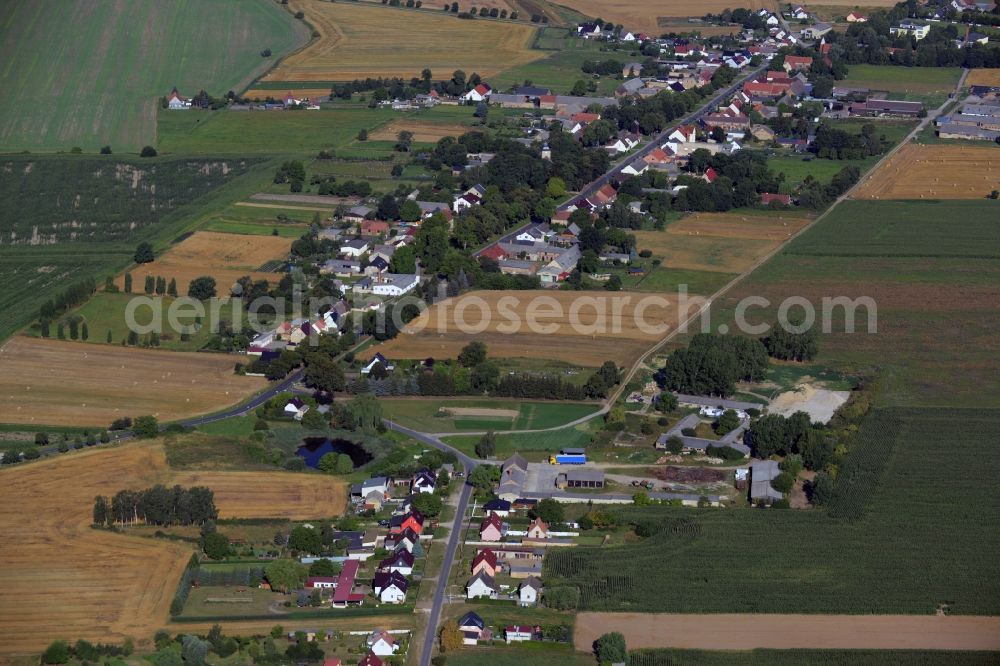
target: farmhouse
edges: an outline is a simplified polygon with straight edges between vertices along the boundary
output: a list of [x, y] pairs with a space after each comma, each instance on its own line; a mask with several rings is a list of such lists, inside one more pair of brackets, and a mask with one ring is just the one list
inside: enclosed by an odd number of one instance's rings
[[511, 625], [505, 628], [505, 638], [507, 643], [529, 641], [533, 639], [535, 632], [532, 626]]
[[376, 276], [371, 289], [372, 293], [383, 296], [394, 297], [400, 296], [413, 290], [419, 282], [419, 276], [412, 274], [402, 274], [384, 273]]
[[784, 56], [784, 62], [783, 67], [786, 72], [799, 71], [807, 71], [811, 66], [813, 61], [812, 57], [789, 55]]
[[376, 365], [380, 364], [386, 371], [391, 372], [394, 370], [394, 364], [379, 352], [376, 353], [365, 366], [361, 368], [360, 373], [363, 375], [368, 375]]
[[787, 206], [791, 206], [792, 202], [791, 196], [787, 194], [767, 193], [761, 193], [761, 204], [767, 206], [775, 203]]
[[337, 577], [308, 577], [305, 586], [306, 589], [335, 589], [337, 582]]
[[494, 513], [501, 517], [506, 517], [510, 514], [512, 509], [511, 504], [509, 501], [497, 498], [489, 501], [483, 506], [484, 511]]
[[467, 599], [474, 599], [483, 597], [493, 599], [497, 598], [497, 587], [492, 576], [479, 572], [468, 581], [466, 588], [467, 594]]
[[180, 95], [176, 87], [174, 87], [167, 98], [167, 108], [170, 110], [189, 110], [191, 107], [191, 100]]
[[853, 23], [860, 23], [867, 22], [867, 17], [863, 15], [856, 11], [851, 11], [845, 18], [846, 22]]
[[358, 258], [365, 254], [369, 249], [369, 244], [367, 240], [359, 238], [346, 241], [340, 247], [340, 254], [346, 257]]
[[868, 99], [868, 101], [851, 103], [849, 111], [851, 116], [888, 116], [917, 117], [923, 109], [923, 104], [919, 102]]
[[523, 457], [516, 453], [503, 462], [501, 469], [501, 479], [497, 493], [500, 498], [505, 500], [512, 501], [520, 497], [522, 493], [524, 482], [527, 476], [527, 462]]
[[290, 416], [296, 420], [302, 420], [303, 416], [308, 412], [310, 408], [308, 404], [304, 403], [300, 398], [294, 397], [286, 404], [283, 411], [288, 416]]
[[492, 92], [491, 87], [485, 83], [481, 83], [460, 97], [463, 101], [477, 103], [488, 99]]

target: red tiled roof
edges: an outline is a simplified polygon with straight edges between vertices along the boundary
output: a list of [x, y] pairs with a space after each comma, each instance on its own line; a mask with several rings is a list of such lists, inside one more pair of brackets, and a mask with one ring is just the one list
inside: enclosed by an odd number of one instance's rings
[[[350, 601], [354, 601], [353, 597], [352, 590], [358, 571], [360, 564], [359, 560], [348, 560], [344, 562], [342, 570], [338, 577], [337, 584], [333, 598], [334, 603], [344, 603]], [[359, 595], [362, 599], [365, 595]]]

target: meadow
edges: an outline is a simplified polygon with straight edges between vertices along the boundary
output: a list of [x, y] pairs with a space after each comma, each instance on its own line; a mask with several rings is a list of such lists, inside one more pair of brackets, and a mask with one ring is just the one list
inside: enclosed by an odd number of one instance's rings
[[153, 414], [162, 422], [208, 413], [236, 403], [268, 384], [264, 379], [234, 375], [234, 359], [224, 354], [197, 354], [16, 336], [0, 347], [0, 417], [4, 422], [28, 425], [65, 425], [106, 427], [117, 418]]
[[926, 107], [936, 107], [942, 103], [949, 93], [953, 92], [961, 74], [961, 68], [904, 67], [885, 65], [851, 64], [846, 80], [840, 81], [838, 85], [853, 87], [864, 87], [876, 91], [888, 91], [890, 99], [904, 99], [924, 102]]
[[[502, 460], [516, 452], [523, 454], [528, 460], [537, 461], [546, 459], [548, 453], [557, 452], [563, 448], [586, 447], [591, 443], [595, 424], [601, 423], [599, 418], [570, 428], [534, 433], [497, 434], [495, 458]], [[454, 435], [443, 438], [445, 442], [471, 456], [475, 456], [475, 446], [481, 437], [477, 435]]]
[[411, 11], [358, 3], [328, 3], [315, 0], [293, 0], [289, 7], [294, 11], [304, 11], [309, 22], [319, 34], [319, 38], [300, 51], [289, 56], [263, 79], [268, 82], [276, 81], [301, 83], [315, 81], [340, 81], [382, 76], [419, 77], [423, 68], [430, 68], [440, 79], [458, 69], [487, 78], [506, 68], [541, 58], [544, 54], [529, 47], [537, 29], [531, 25], [490, 21], [462, 20], [451, 14]]
[[177, 112], [161, 111], [158, 118], [159, 149], [166, 153], [203, 154], [262, 154], [315, 153], [322, 149], [338, 149], [353, 141], [361, 129], [372, 131], [392, 120], [399, 118], [399, 114], [389, 109], [342, 108], [314, 111], [234, 111], [230, 110]]
[[[550, 88], [555, 94], [568, 94], [578, 80], [592, 81], [592, 75], [585, 74], [581, 68], [585, 60], [617, 59], [623, 62], [643, 59], [638, 53], [632, 55], [625, 52], [606, 53], [600, 51], [597, 44], [572, 37], [565, 40], [561, 45], [561, 50], [548, 54], [542, 59], [508, 68], [491, 77], [490, 83], [501, 90], [522, 84], [527, 80], [531, 81], [532, 85]], [[597, 80], [597, 89], [592, 95], [611, 95], [621, 82], [613, 76], [604, 76]]]
[[[182, 95], [193, 96], [201, 89], [220, 97], [230, 90], [239, 91], [272, 65], [277, 58], [307, 41], [308, 29], [271, 0], [206, 0], [163, 3], [149, 2], [97, 3], [74, 0], [57, 0], [45, 3], [4, 3], [0, 10], [0, 24], [4, 25], [0, 48], [5, 65], [1, 80], [5, 94], [0, 99], [0, 151], [68, 151], [76, 145], [91, 153], [108, 144], [117, 152], [138, 152], [139, 147], [156, 143], [156, 118], [159, 102], [176, 85]], [[268, 47], [274, 55], [264, 59], [259, 52]]]
[[[623, 520], [663, 520], [661, 532], [632, 545], [606, 548], [576, 548], [547, 554], [543, 578], [548, 585], [571, 584], [582, 588], [581, 609], [607, 611], [709, 613], [765, 613], [932, 614], [944, 603], [950, 614], [995, 615], [1000, 611], [1000, 565], [992, 555], [1000, 536], [988, 527], [1000, 504], [991, 489], [991, 475], [980, 463], [1000, 432], [1000, 411], [977, 409], [878, 409], [862, 424], [857, 451], [863, 460], [872, 452], [891, 448], [881, 483], [845, 483], [836, 489], [848, 499], [867, 508], [859, 519], [835, 518], [823, 512], [742, 509], [696, 510], [667, 507], [621, 509]], [[718, 557], [719, 552], [740, 552], [740, 561]], [[947, 456], [942, 456], [942, 442], [947, 441]]]
[[0, 552], [0, 621], [6, 629], [0, 647], [0, 658], [40, 652], [55, 636], [121, 644], [128, 637], [140, 648], [151, 648], [152, 634], [167, 623], [170, 604], [178, 581], [192, 551], [189, 546], [91, 529], [92, 498], [97, 494], [111, 495], [124, 488], [138, 489], [158, 483], [204, 483], [213, 489], [221, 516], [254, 516], [258, 513], [285, 518], [326, 516], [342, 509], [345, 496], [343, 483], [325, 476], [274, 472], [247, 474], [172, 472], [167, 466], [162, 443], [146, 442], [111, 448], [93, 449], [0, 470], [0, 524], [10, 527], [24, 522], [24, 506], [32, 506], [32, 530], [27, 530]]
[[[485, 400], [420, 400], [387, 398], [381, 400], [385, 417], [407, 427], [426, 432], [445, 432], [467, 430], [513, 430], [549, 428], [559, 426], [596, 411], [598, 405], [581, 403], [535, 402], [497, 399]], [[510, 413], [492, 415], [485, 411], [482, 415], [473, 414], [459, 415], [441, 413], [451, 408], [499, 410]]]

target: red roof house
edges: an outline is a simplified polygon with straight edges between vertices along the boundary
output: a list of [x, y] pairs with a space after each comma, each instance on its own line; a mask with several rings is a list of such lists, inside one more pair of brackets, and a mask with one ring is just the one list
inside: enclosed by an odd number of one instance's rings
[[761, 203], [764, 205], [769, 205], [775, 202], [789, 207], [792, 203], [790, 195], [786, 194], [768, 193], [761, 193]]
[[506, 258], [507, 254], [498, 243], [488, 247], [481, 252], [479, 256], [482, 257], [487, 257], [496, 261], [500, 261]]
[[497, 514], [491, 512], [482, 522], [480, 528], [480, 539], [484, 541], [500, 541], [502, 534], [502, 521]]
[[485, 548], [480, 550], [473, 560], [472, 567], [472, 574], [474, 575], [482, 571], [492, 577], [496, 575], [497, 563], [497, 558], [495, 553], [489, 548]]
[[375, 236], [389, 232], [390, 227], [387, 222], [379, 220], [364, 220], [361, 224], [361, 231], [362, 235]]
[[787, 71], [805, 70], [810, 68], [812, 63], [812, 57], [800, 56], [786, 55], [784, 59], [784, 69]]

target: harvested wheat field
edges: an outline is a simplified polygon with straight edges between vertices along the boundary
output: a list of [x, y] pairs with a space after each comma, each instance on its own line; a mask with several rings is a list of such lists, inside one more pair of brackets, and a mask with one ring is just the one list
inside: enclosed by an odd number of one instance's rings
[[287, 57], [264, 79], [270, 81], [341, 81], [370, 77], [419, 77], [423, 68], [430, 68], [437, 79], [448, 77], [457, 69], [487, 77], [500, 71], [542, 58], [548, 54], [530, 48], [536, 29], [530, 25], [492, 21], [462, 20], [451, 14], [410, 11], [357, 3], [333, 3], [316, 0], [290, 0], [292, 11], [304, 11], [307, 19], [321, 35], [317, 40], [302, 50]]
[[[228, 295], [231, 287], [240, 277], [248, 275], [255, 280], [266, 280], [274, 285], [282, 276], [272, 272], [264, 272], [257, 270], [269, 261], [285, 259], [294, 240], [290, 238], [262, 235], [246, 235], [203, 231], [199, 230], [150, 263], [140, 265], [131, 271], [133, 282], [133, 292], [141, 292], [146, 275], [161, 276], [167, 280], [176, 279], [179, 294], [184, 295], [191, 280], [207, 275], [216, 279], [218, 296]], [[117, 277], [117, 284], [123, 285], [124, 275]]]
[[594, 639], [610, 631], [622, 631], [629, 649], [667, 647], [716, 650], [787, 649], [903, 649], [926, 650], [1000, 650], [1000, 617], [924, 615], [881, 615], [690, 614], [588, 613], [577, 614], [574, 636], [576, 650], [591, 652]]
[[[0, 552], [0, 624], [4, 629], [4, 639], [0, 643], [0, 657], [41, 652], [54, 637], [120, 643], [127, 637], [148, 646], [155, 631], [167, 623], [170, 602], [192, 549], [165, 541], [119, 535], [90, 529], [92, 498], [98, 494], [111, 495], [125, 488], [139, 489], [158, 483], [203, 483], [214, 489], [220, 516], [274, 516], [291, 518], [326, 515], [344, 504], [344, 484], [330, 477], [278, 472], [208, 474], [194, 480], [189, 473], [174, 474], [167, 466], [163, 446], [157, 441], [81, 451], [0, 471], [0, 524], [11, 538]], [[30, 524], [23, 519], [30, 512]]]
[[859, 199], [982, 199], [995, 189], [1000, 189], [1000, 150], [993, 146], [926, 145], [907, 144], [882, 165], [863, 182], [853, 196]]
[[[471, 340], [485, 342], [492, 358], [531, 358], [564, 361], [585, 366], [595, 366], [608, 359], [627, 366], [675, 327], [680, 318], [677, 300], [661, 294], [590, 294], [578, 292], [504, 291], [472, 292], [436, 303], [407, 326], [401, 334], [385, 344], [368, 348], [358, 356], [369, 358], [379, 351], [389, 358], [415, 359], [455, 357]], [[690, 312], [696, 303], [685, 308]]]
[[751, 267], [756, 261], [787, 240], [809, 222], [808, 218], [790, 215], [785, 216], [708, 213], [696, 213], [668, 225], [665, 231], [635, 231], [638, 250], [650, 250], [654, 256], [661, 257], [665, 267], [728, 273], [738, 273]]
[[276, 99], [282, 98], [289, 92], [297, 99], [309, 99], [314, 101], [327, 98], [331, 93], [330, 87], [320, 88], [312, 87], [306, 88], [291, 86], [290, 87], [278, 90], [276, 89], [270, 89], [250, 88], [243, 96], [244, 98], [263, 100], [269, 97]]
[[273, 518], [306, 519], [340, 515], [346, 507], [345, 483], [326, 476], [276, 472], [171, 472], [170, 481], [185, 486], [207, 486], [213, 489], [221, 518]]
[[[601, 18], [606, 22], [621, 24], [628, 30], [660, 34], [660, 23], [675, 23], [677, 18], [704, 16], [708, 12], [716, 13], [727, 8], [746, 7], [752, 9], [775, 9], [775, 2], [768, 0], [706, 0], [702, 2], [694, 0], [622, 0], [610, 3], [605, 0], [559, 0], [558, 4], [568, 7], [591, 17]], [[688, 30], [694, 30], [698, 28], [697, 24], [691, 24]]]
[[1000, 86], [1000, 68], [978, 68], [971, 69], [965, 83], [970, 86], [976, 85], [991, 86]]
[[395, 141], [400, 132], [407, 131], [413, 133], [413, 140], [417, 142], [435, 142], [446, 136], [459, 136], [471, 130], [470, 126], [454, 123], [440, 123], [412, 120], [398, 120], [387, 124], [369, 133], [369, 140], [380, 140]]
[[107, 427], [115, 418], [153, 414], [162, 422], [208, 413], [239, 402], [245, 397], [267, 385], [265, 379], [234, 375], [232, 357], [222, 354], [186, 353], [15, 336], [0, 348], [0, 421], [8, 423]]

